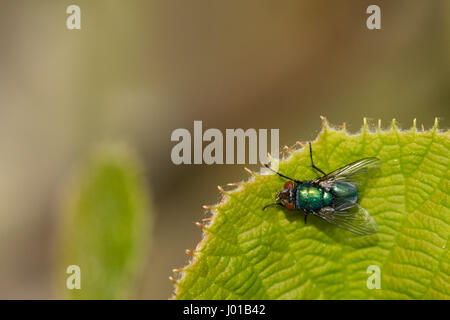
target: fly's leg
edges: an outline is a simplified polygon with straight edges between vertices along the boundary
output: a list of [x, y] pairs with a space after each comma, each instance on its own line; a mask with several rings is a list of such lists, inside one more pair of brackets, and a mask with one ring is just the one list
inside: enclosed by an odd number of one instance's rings
[[[312, 149], [311, 142], [309, 142], [310, 151], [310, 155], [312, 168], [318, 171], [324, 175], [325, 176], [327, 175], [320, 169], [314, 165], [312, 153]], [[305, 220], [306, 222], [306, 219]]]
[[269, 204], [265, 206], [264, 206], [262, 210], [264, 210], [269, 207], [274, 206], [280, 206], [284, 208], [285, 206], [281, 203], [273, 203]]
[[300, 181], [286, 176], [276, 171], [271, 168], [266, 164], [262, 164], [263, 166], [273, 172], [281, 177], [292, 181], [299, 184], [301, 183]]

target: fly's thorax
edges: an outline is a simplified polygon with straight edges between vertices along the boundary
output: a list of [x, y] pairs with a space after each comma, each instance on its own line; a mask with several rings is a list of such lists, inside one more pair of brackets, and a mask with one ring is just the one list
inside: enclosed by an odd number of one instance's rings
[[323, 206], [326, 207], [324, 206], [329, 206], [331, 205], [333, 201], [333, 197], [331, 193], [327, 191], [324, 190], [323, 193]]
[[297, 186], [296, 201], [296, 207], [303, 210], [312, 211], [318, 210], [322, 208], [331, 204], [333, 200], [332, 194], [329, 192], [316, 185], [313, 185], [309, 183], [304, 183]]

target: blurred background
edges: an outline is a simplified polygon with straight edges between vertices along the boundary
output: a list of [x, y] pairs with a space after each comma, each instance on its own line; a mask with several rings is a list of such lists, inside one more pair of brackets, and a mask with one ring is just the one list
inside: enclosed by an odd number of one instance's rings
[[[193, 120], [202, 120], [204, 130], [208, 128], [280, 128], [280, 146], [314, 139], [321, 128], [320, 115], [326, 116], [330, 123], [340, 125], [345, 121], [350, 132], [358, 132], [364, 117], [382, 120], [382, 126], [388, 129], [392, 118], [397, 118], [401, 128], [410, 129], [414, 118], [428, 129], [439, 116], [441, 128], [448, 128], [450, 111], [450, 1], [365, 1], [285, 0], [207, 1], [81, 0], [1, 1], [0, 26], [0, 298], [47, 299], [62, 298], [54, 289], [57, 236], [62, 212], [59, 208], [60, 197], [72, 172], [100, 142], [111, 141], [125, 143], [139, 155], [155, 214], [152, 234], [145, 268], [132, 297], [144, 299], [168, 299], [174, 288], [169, 278], [172, 269], [184, 266], [189, 261], [184, 249], [193, 249], [201, 238], [201, 231], [193, 224], [206, 216], [201, 205], [216, 203], [220, 198], [216, 186], [248, 178], [242, 165], [173, 165], [169, 154], [175, 143], [170, 141], [171, 132], [179, 127], [193, 131]], [[74, 3], [81, 7], [81, 30], [67, 30], [66, 25], [66, 7]], [[381, 30], [368, 30], [366, 9], [371, 3], [381, 6]], [[260, 166], [248, 166], [257, 171]]]

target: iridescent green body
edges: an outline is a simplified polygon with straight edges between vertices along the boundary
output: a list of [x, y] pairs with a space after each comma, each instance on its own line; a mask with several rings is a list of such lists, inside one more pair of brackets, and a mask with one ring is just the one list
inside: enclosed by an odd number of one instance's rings
[[356, 203], [358, 199], [358, 194], [356, 186], [354, 184], [344, 181], [337, 181], [331, 186], [330, 190], [335, 197], [339, 199], [344, 200], [349, 203]]
[[296, 197], [296, 209], [300, 209], [310, 211], [314, 211], [326, 206], [330, 205], [332, 202], [332, 195], [328, 192], [319, 187], [313, 186], [308, 183], [304, 183], [306, 184], [301, 184], [297, 186]]
[[338, 200], [341, 202], [356, 203], [357, 199], [357, 189], [353, 184], [341, 181], [333, 184], [328, 191], [314, 183], [308, 182], [297, 185], [295, 195], [296, 195], [295, 208], [307, 211], [315, 211], [333, 204], [333, 200]]
[[303, 181], [292, 178], [276, 171], [265, 165], [265, 167], [272, 171], [282, 178], [287, 179], [281, 191], [277, 192], [276, 202], [264, 206], [263, 210], [269, 207], [276, 206], [280, 206], [290, 211], [295, 210], [303, 211], [305, 214], [305, 225], [307, 220], [308, 215], [312, 214], [326, 221], [339, 227], [357, 234], [364, 235], [372, 234], [377, 232], [378, 227], [375, 221], [364, 208], [357, 203], [358, 199], [358, 189], [365, 181], [368, 176], [368, 171], [379, 167], [380, 161], [378, 158], [372, 157], [365, 158], [352, 162], [329, 173], [326, 173], [313, 164], [312, 147], [309, 142], [310, 151], [311, 165], [313, 169], [322, 175], [321, 177], [307, 181]]

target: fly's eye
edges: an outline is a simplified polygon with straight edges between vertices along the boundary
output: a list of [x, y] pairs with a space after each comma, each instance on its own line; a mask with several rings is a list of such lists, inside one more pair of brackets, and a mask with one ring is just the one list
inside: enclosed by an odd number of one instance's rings
[[292, 181], [287, 181], [284, 185], [284, 189], [291, 190], [289, 189], [293, 189], [294, 185]]
[[286, 203], [285, 206], [287, 210], [294, 210], [294, 204], [292, 203]]

